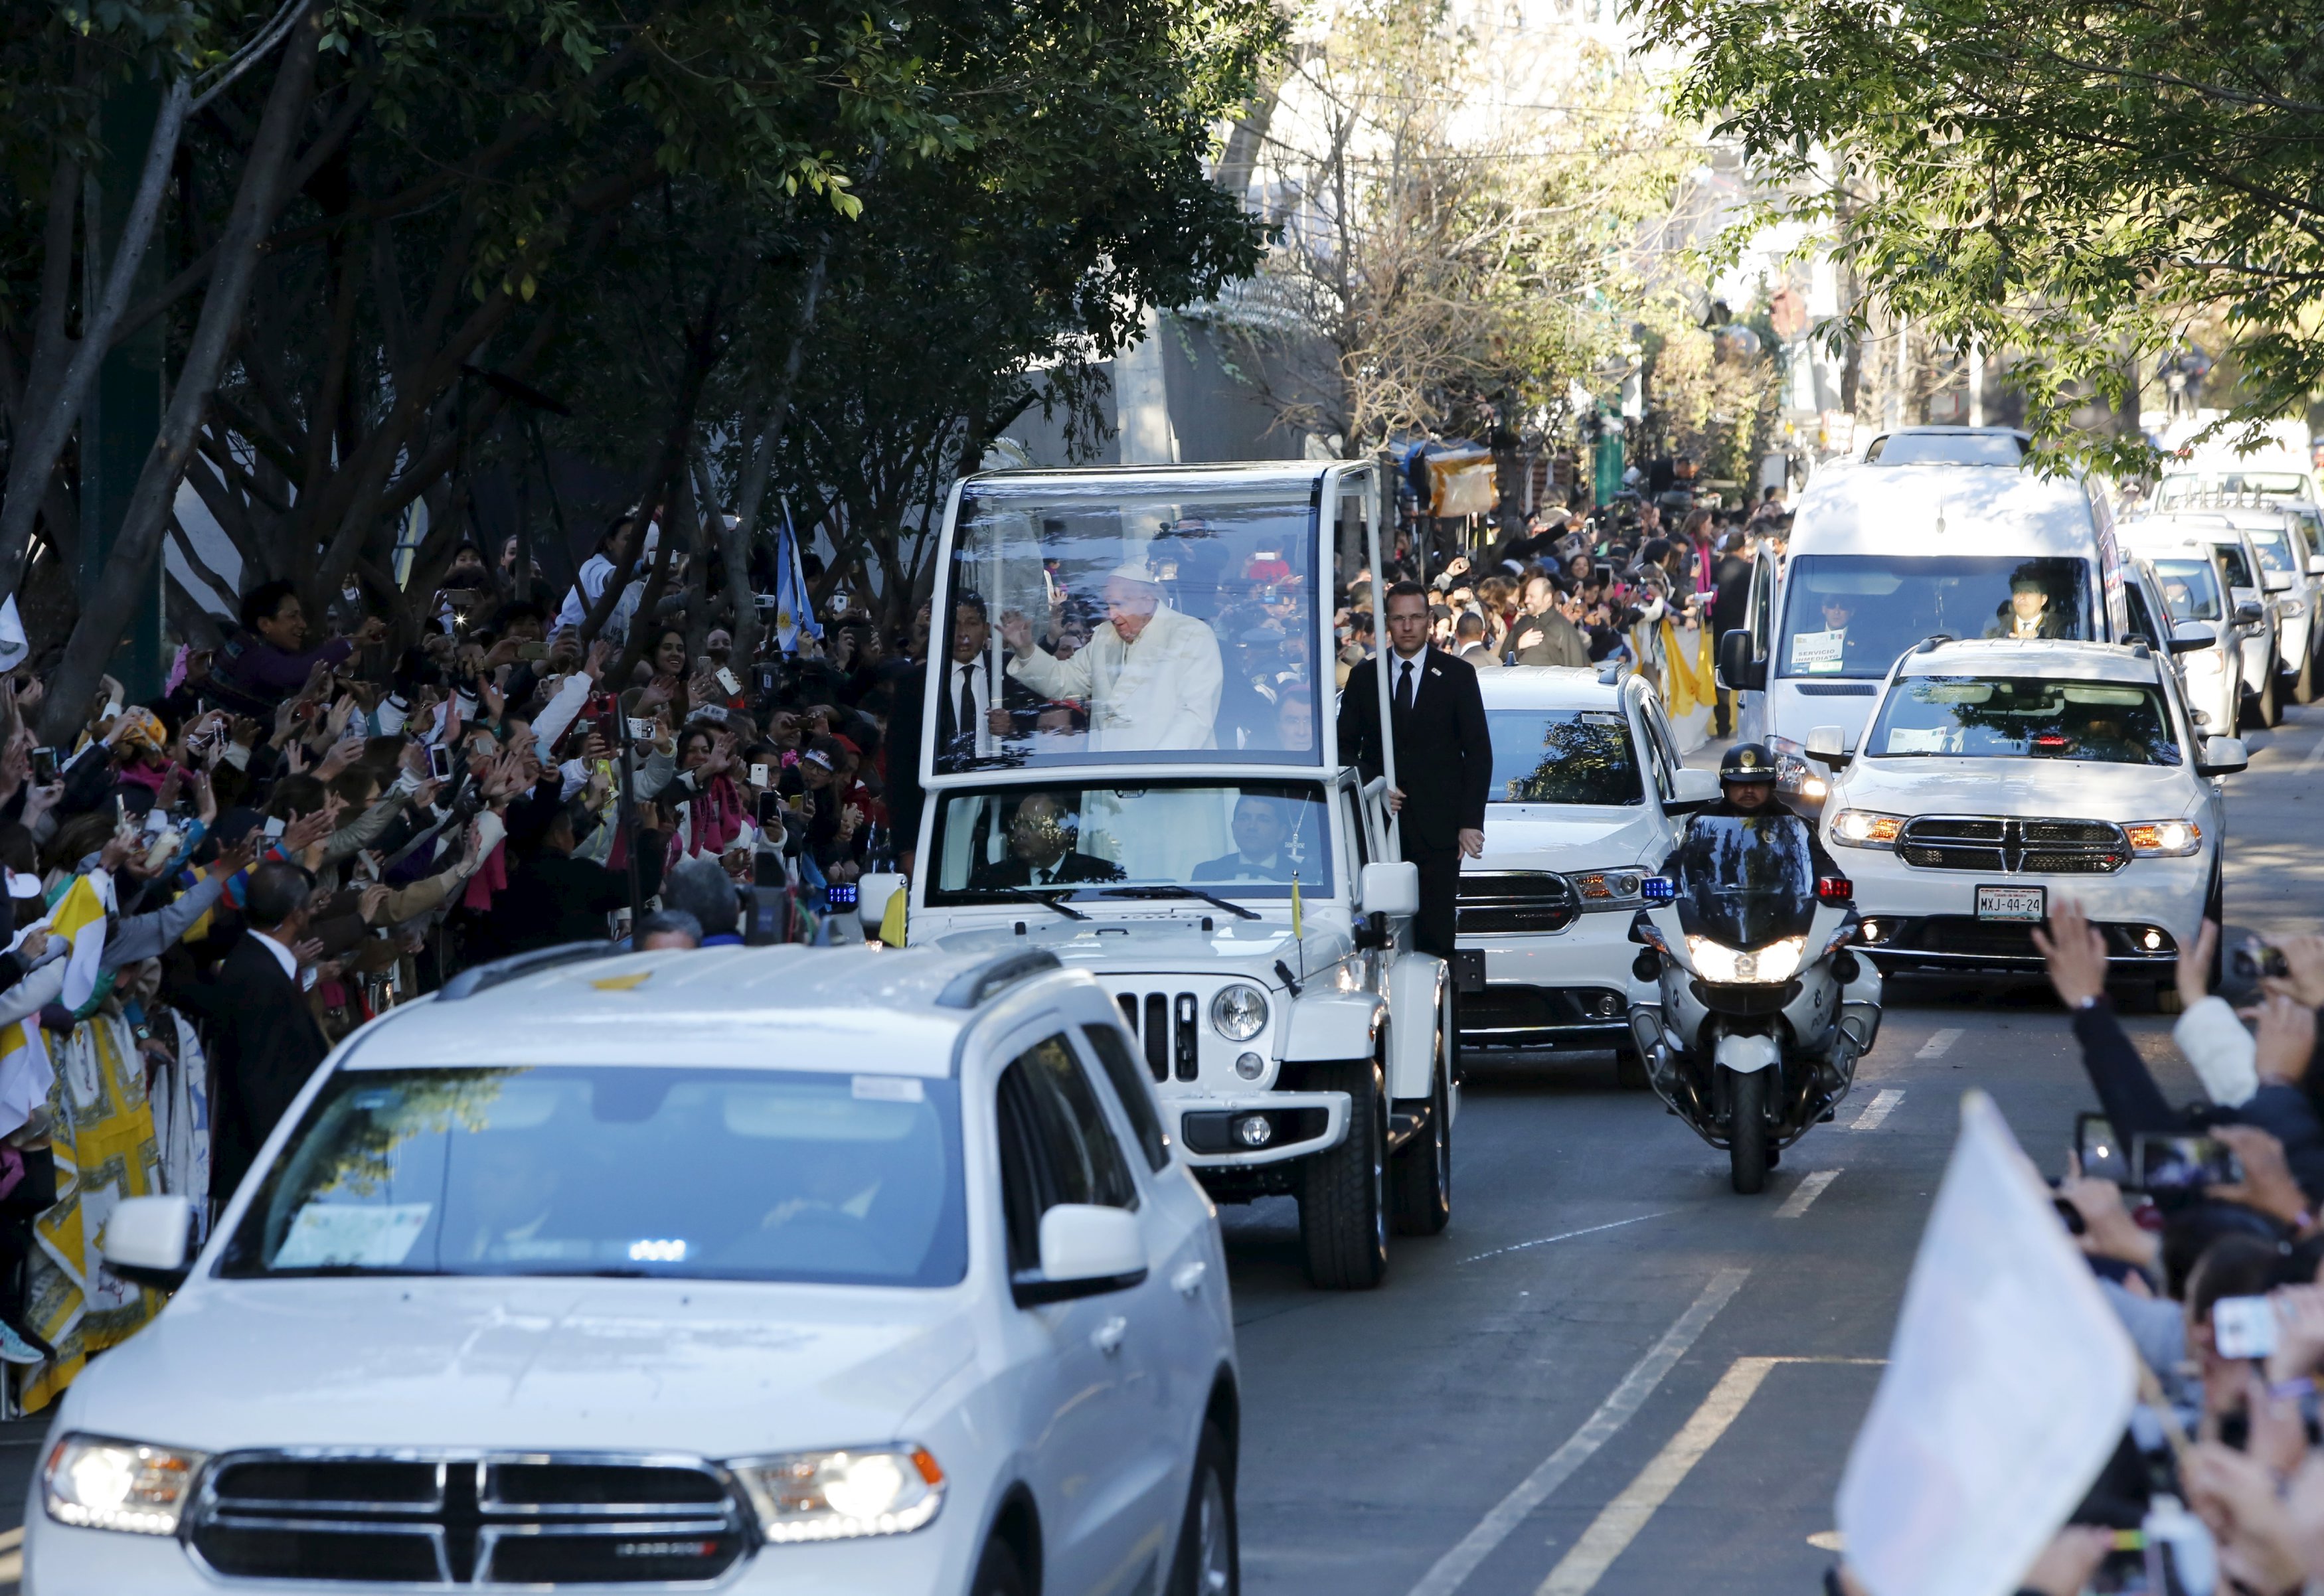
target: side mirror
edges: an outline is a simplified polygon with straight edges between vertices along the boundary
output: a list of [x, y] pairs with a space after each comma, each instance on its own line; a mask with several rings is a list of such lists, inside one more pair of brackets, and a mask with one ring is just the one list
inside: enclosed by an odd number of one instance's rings
[[1031, 1306], [1129, 1288], [1144, 1281], [1148, 1267], [1137, 1218], [1130, 1211], [1095, 1204], [1057, 1204], [1044, 1211], [1039, 1226], [1040, 1270], [1020, 1271], [1012, 1282], [1012, 1295], [1019, 1306]]
[[859, 881], [858, 912], [859, 923], [868, 935], [877, 935], [893, 894], [907, 890], [907, 878], [899, 873], [880, 872], [863, 875]]
[[126, 1282], [165, 1291], [178, 1290], [189, 1275], [193, 1253], [194, 1209], [190, 1199], [181, 1195], [126, 1197], [116, 1204], [106, 1221], [99, 1245], [105, 1269]]
[[1367, 863], [1361, 870], [1359, 886], [1361, 909], [1366, 913], [1400, 917], [1416, 914], [1419, 907], [1419, 883], [1416, 865], [1410, 863]]
[[2187, 622], [2175, 625], [2168, 643], [2169, 651], [2175, 655], [2194, 652], [2215, 646], [2218, 640], [2217, 630], [2209, 624], [2198, 622]]
[[1805, 755], [1836, 771], [1845, 768], [1853, 758], [1847, 750], [1845, 729], [1835, 724], [1812, 728], [1807, 733], [1803, 745]]
[[2292, 587], [2293, 581], [2292, 573], [2269, 571], [2263, 574], [2263, 578], [2266, 592], [2276, 593], [2287, 591]]
[[2238, 624], [2252, 626], [2262, 624], [2264, 620], [2264, 612], [2257, 602], [2250, 600], [2237, 602], [2234, 613], [2234, 618]]
[[2324, 554], [2311, 554], [2309, 558], [2307, 567], [2308, 574], [2311, 576], [2324, 576]]
[[1673, 797], [1664, 806], [1666, 813], [1691, 811], [1717, 801], [1722, 793], [1717, 771], [1682, 767], [1673, 773]]
[[2248, 766], [2248, 755], [2244, 742], [2235, 737], [2212, 737], [2202, 740], [2196, 761], [2197, 774], [2205, 777], [2221, 776], [2240, 772]]
[[1718, 643], [1717, 671], [1720, 683], [1730, 691], [1764, 691], [1766, 680], [1766, 664], [1756, 657], [1753, 636], [1748, 630], [1737, 629], [1724, 633]]

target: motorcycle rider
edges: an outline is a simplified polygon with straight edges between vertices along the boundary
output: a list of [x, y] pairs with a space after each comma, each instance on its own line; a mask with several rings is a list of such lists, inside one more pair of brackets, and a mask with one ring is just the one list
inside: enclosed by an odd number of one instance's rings
[[[1791, 815], [1776, 797], [1777, 764], [1775, 756], [1764, 744], [1743, 742], [1728, 750], [1720, 767], [1721, 799], [1699, 812], [1702, 816], [1746, 818]], [[1802, 819], [1815, 873], [1819, 878], [1846, 874], [1823, 846], [1813, 825]]]

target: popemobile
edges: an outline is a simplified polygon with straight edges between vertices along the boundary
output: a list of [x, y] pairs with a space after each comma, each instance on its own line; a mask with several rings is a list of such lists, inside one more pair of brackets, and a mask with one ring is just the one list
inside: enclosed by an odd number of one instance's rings
[[1097, 976], [1134, 1038], [1174, 1141], [1214, 1199], [1296, 1198], [1308, 1277], [1323, 1288], [1370, 1288], [1384, 1277], [1390, 1235], [1441, 1232], [1452, 1216], [1452, 1132], [1458, 1104], [1447, 965], [1412, 946], [1418, 873], [1399, 858], [1387, 801], [1392, 767], [1366, 782], [1338, 744], [1331, 592], [1360, 567], [1379, 571], [1378, 486], [1370, 462], [994, 472], [956, 484], [943, 528], [918, 775], [927, 795], [908, 893], [908, 942], [966, 953], [1042, 952]]

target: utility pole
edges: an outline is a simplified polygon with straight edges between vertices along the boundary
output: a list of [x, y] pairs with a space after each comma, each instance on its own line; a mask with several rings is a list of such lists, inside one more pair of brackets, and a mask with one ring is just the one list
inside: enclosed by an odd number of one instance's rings
[[1969, 424], [1973, 427], [1985, 426], [1984, 378], [1984, 357], [1980, 337], [1973, 334], [1969, 344], [1967, 380]]
[[[158, 317], [121, 340], [106, 355], [84, 403], [80, 430], [80, 533], [76, 589], [82, 604], [92, 599], [107, 567], [131, 497], [161, 431], [163, 403], [164, 322]], [[111, 85], [97, 116], [102, 153], [84, 181], [84, 205], [88, 237], [82, 304], [94, 305], [101, 293], [101, 268], [118, 247], [124, 218], [134, 192], [161, 107], [161, 86], [146, 79]], [[134, 701], [157, 697], [161, 689], [162, 561], [158, 550], [134, 613], [106, 668]], [[160, 253], [149, 245], [137, 267], [131, 302], [142, 300], [158, 291], [161, 281]]]

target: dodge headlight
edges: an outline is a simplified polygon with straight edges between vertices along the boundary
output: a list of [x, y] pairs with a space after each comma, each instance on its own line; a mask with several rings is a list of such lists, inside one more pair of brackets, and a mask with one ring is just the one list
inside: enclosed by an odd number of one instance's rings
[[2183, 857], [2200, 852], [2202, 835], [2199, 824], [2187, 820], [2166, 820], [2129, 824], [2124, 828], [2135, 857]]
[[911, 1532], [924, 1527], [937, 1515], [945, 1496], [945, 1475], [924, 1446], [902, 1445], [799, 1453], [730, 1463], [749, 1497], [768, 1542], [777, 1544], [845, 1539]]
[[1840, 845], [1870, 848], [1893, 848], [1904, 825], [1903, 816], [1854, 809], [1845, 809], [1832, 818], [1830, 830], [1831, 841]]
[[42, 1474], [43, 1499], [50, 1518], [67, 1526], [157, 1536], [174, 1536], [207, 1455], [203, 1453], [132, 1442], [68, 1434], [51, 1450]]
[[1798, 971], [1804, 954], [1806, 938], [1803, 935], [1784, 938], [1755, 950], [1738, 950], [1703, 936], [1691, 935], [1686, 938], [1690, 961], [1705, 982], [1714, 984], [1778, 983], [1788, 980]]
[[1584, 909], [1605, 909], [1635, 906], [1639, 899], [1643, 872], [1634, 867], [1570, 872], [1564, 877], [1573, 894]]
[[1210, 1006], [1210, 1019], [1219, 1034], [1231, 1042], [1246, 1042], [1257, 1037], [1266, 1025], [1269, 1010], [1264, 992], [1253, 985], [1239, 983], [1223, 987], [1214, 997]]

